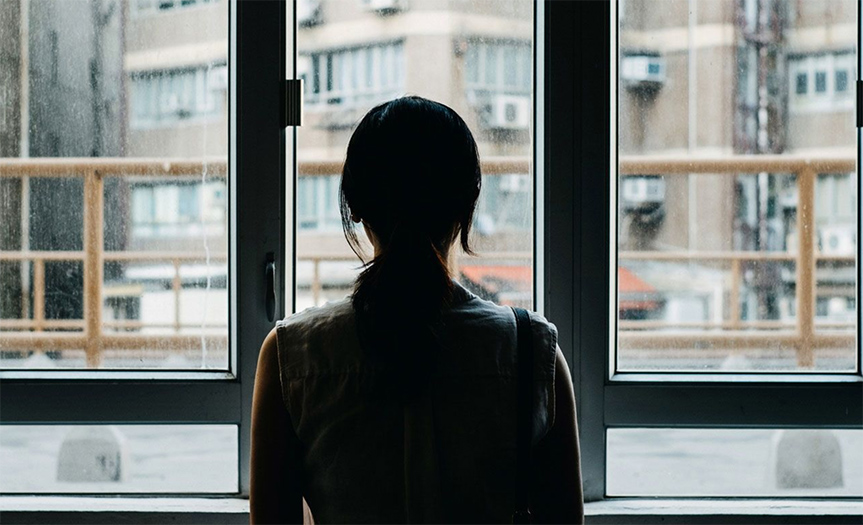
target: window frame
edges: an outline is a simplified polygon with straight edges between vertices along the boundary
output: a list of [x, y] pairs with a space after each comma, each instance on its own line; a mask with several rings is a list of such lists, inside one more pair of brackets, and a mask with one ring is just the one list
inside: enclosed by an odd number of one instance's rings
[[[52, 424], [229, 424], [238, 426], [238, 492], [221, 494], [225, 496], [249, 495], [249, 470], [251, 405], [258, 350], [273, 323], [267, 321], [265, 271], [268, 252], [276, 254], [277, 279], [284, 279], [285, 264], [283, 254], [284, 191], [271, 191], [272, 187], [284, 189], [284, 132], [274, 107], [279, 107], [281, 80], [285, 78], [285, 1], [257, 2], [229, 1], [228, 107], [229, 225], [229, 342], [231, 350], [230, 370], [220, 371], [34, 371], [0, 371], [1, 425]], [[284, 316], [284, 287], [277, 287], [276, 318]], [[197, 496], [197, 492], [166, 494], [173, 497]], [[153, 497], [159, 493], [136, 493], [132, 496]], [[255, 173], [254, 177], [237, 176], [244, 173]], [[241, 210], [255, 210], [251, 213], [237, 213]]]
[[[563, 2], [539, 0], [537, 22], [545, 25], [542, 43], [537, 40], [537, 134], [536, 163], [542, 200], [540, 204], [543, 247], [537, 259], [545, 264], [537, 285], [539, 303], [548, 319], [558, 326], [561, 348], [572, 371], [577, 404], [585, 501], [613, 500], [606, 493], [606, 428], [652, 428], [675, 427], [704, 428], [858, 428], [863, 427], [863, 383], [859, 360], [856, 374], [740, 374], [618, 373], [611, 367], [616, 336], [615, 281], [616, 241], [614, 233], [615, 201], [612, 196], [617, 175], [616, 126], [616, 2]], [[576, 177], [579, 172], [608, 176]], [[555, 81], [543, 83], [543, 73]], [[858, 353], [860, 347], [858, 309]]]
[[[607, 427], [809, 427], [858, 428], [863, 425], [863, 379], [859, 373], [838, 375], [779, 375], [613, 374], [608, 365], [614, 337], [614, 251], [612, 177], [573, 177], [575, 173], [616, 174], [611, 96], [616, 81], [612, 47], [615, 2], [566, 2], [535, 0], [534, 79], [535, 287], [536, 307], [557, 325], [562, 350], [573, 374], [579, 420], [585, 500], [605, 500], [605, 432]], [[0, 424], [187, 423], [239, 425], [239, 495], [248, 495], [251, 400], [259, 342], [272, 327], [264, 312], [264, 270], [267, 252], [288, 254], [277, 258], [277, 317], [285, 315], [285, 290], [293, 290], [295, 265], [286, 276], [284, 259], [295, 257], [295, 239], [288, 227], [296, 222], [296, 208], [284, 215], [293, 191], [284, 174], [295, 174], [295, 163], [285, 166], [285, 133], [278, 124], [279, 81], [285, 77], [286, 53], [296, 52], [285, 45], [286, 29], [294, 27], [283, 2], [246, 2], [230, 0], [230, 96], [231, 252], [230, 300], [231, 338], [236, 374], [213, 372], [197, 374], [139, 372], [92, 372], [44, 375], [36, 379], [2, 373]], [[583, 82], [576, 71], [592, 76], [593, 82]], [[254, 180], [235, 176], [247, 172], [257, 174]], [[257, 212], [238, 217], [238, 208]], [[282, 191], [261, 191], [271, 186]], [[88, 373], [88, 379], [71, 379]]]

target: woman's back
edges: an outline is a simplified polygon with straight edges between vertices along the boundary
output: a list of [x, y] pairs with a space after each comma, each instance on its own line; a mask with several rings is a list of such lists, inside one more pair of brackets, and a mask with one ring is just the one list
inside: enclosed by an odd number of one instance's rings
[[[340, 186], [340, 214], [347, 243], [365, 262], [349, 299], [291, 316], [268, 335], [259, 358], [252, 417], [251, 513], [253, 522], [280, 522], [301, 520], [301, 498], [305, 496], [318, 522], [509, 522], [516, 500], [517, 329], [512, 310], [477, 298], [453, 282], [449, 259], [457, 244], [470, 256], [470, 231], [482, 182], [478, 147], [466, 123], [451, 107], [413, 95], [374, 106], [360, 121], [349, 140]], [[556, 345], [557, 331], [539, 315], [532, 314], [534, 352], [533, 465], [529, 503], [537, 518], [558, 522], [580, 521], [582, 512], [574, 399], [568, 368]], [[359, 235], [364, 231], [375, 251], [371, 259], [364, 258]]]
[[[456, 284], [450, 307], [443, 311], [437, 331], [440, 344], [427, 383], [407, 398], [388, 387], [397, 369], [372, 359], [359, 345], [354, 309], [348, 299], [294, 315], [277, 326], [279, 373], [283, 399], [299, 441], [303, 476], [303, 493], [317, 522], [508, 522], [515, 502], [516, 382], [516, 326], [512, 310], [480, 299]], [[557, 331], [539, 315], [531, 313], [535, 346], [534, 443], [540, 442], [552, 425], [554, 414], [554, 386]]]

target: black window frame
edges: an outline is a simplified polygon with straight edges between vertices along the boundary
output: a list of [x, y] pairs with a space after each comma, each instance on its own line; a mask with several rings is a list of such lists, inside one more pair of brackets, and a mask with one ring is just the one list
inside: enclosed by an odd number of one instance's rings
[[[539, 1], [544, 53], [537, 54], [542, 105], [537, 107], [538, 118], [537, 173], [541, 177], [542, 269], [539, 302], [546, 316], [558, 326], [561, 347], [571, 368], [577, 402], [585, 501], [606, 500], [606, 429], [611, 428], [863, 428], [863, 377], [860, 372], [860, 355], [856, 373], [803, 375], [616, 373], [609, 364], [616, 334], [615, 284], [616, 246], [613, 225], [616, 204], [610, 183], [617, 174], [616, 138], [611, 136], [611, 118], [616, 118], [615, 85], [616, 43], [612, 41], [616, 1]], [[858, 311], [858, 353], [860, 348]]]
[[[229, 342], [232, 357], [230, 370], [208, 372], [105, 370], [19, 372], [14, 370], [0, 370], [0, 425], [179, 424], [236, 425], [238, 429], [238, 492], [221, 494], [225, 496], [244, 496], [249, 494], [250, 420], [254, 379], [260, 345], [273, 325], [266, 317], [266, 278], [267, 254], [283, 254], [285, 212], [284, 135], [279, 113], [281, 81], [285, 78], [286, 26], [285, 0], [269, 1], [222, 0], [229, 3], [229, 94], [229, 175]], [[284, 316], [284, 285], [277, 287], [277, 318]], [[193, 492], [163, 494], [150, 492], [124, 495], [186, 497], [200, 495]], [[276, 256], [277, 283], [284, 281], [284, 257]], [[211, 498], [220, 494], [200, 494]]]

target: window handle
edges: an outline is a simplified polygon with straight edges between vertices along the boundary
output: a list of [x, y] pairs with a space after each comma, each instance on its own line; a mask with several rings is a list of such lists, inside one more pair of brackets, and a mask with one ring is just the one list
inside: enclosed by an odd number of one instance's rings
[[275, 319], [276, 303], [276, 271], [275, 256], [273, 252], [268, 252], [266, 256], [265, 282], [266, 289], [265, 293], [266, 293], [265, 303], [267, 318], [269, 322], [273, 322]]
[[863, 80], [856, 80], [856, 105], [857, 127], [859, 128], [863, 127]]

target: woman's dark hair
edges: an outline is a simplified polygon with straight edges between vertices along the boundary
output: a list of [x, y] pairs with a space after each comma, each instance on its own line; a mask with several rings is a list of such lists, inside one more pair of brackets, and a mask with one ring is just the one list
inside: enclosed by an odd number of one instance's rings
[[447, 263], [448, 250], [457, 238], [465, 252], [471, 253], [468, 237], [481, 184], [480, 162], [476, 143], [464, 120], [448, 106], [417, 96], [410, 96], [393, 100], [375, 107], [366, 114], [351, 137], [341, 179], [340, 206], [342, 225], [347, 241], [359, 257], [362, 251], [353, 220], [360, 219], [378, 240], [380, 250], [357, 277], [352, 301], [357, 317], [361, 343], [366, 352], [382, 363], [393, 366], [398, 387], [404, 392], [421, 385], [434, 361], [441, 312], [452, 299], [453, 285]]

